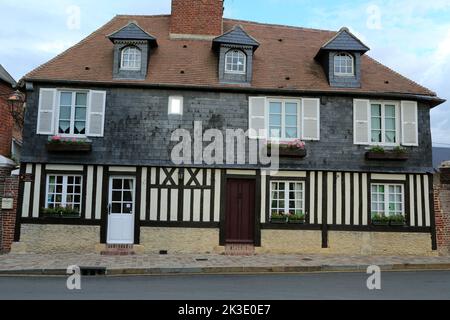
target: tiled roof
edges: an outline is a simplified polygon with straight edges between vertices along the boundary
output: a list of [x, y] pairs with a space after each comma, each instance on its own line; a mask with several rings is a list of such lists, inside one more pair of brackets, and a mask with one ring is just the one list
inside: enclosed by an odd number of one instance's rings
[[[212, 49], [212, 41], [196, 40], [171, 40], [169, 36], [170, 16], [117, 16], [86, 39], [25, 76], [25, 80], [40, 80], [79, 81], [109, 83], [140, 83], [152, 85], [171, 85], [211, 87], [218, 88], [241, 87], [231, 84], [220, 84], [218, 77], [218, 56]], [[260, 45], [254, 56], [252, 89], [333, 92], [344, 92], [370, 94], [383, 93], [435, 96], [432, 91], [402, 76], [366, 55], [362, 57], [362, 71], [361, 88], [347, 89], [330, 87], [324, 71], [321, 66], [314, 58], [325, 43], [336, 36], [336, 32], [257, 23], [236, 20], [224, 19], [224, 28], [225, 32], [233, 29], [236, 25], [241, 25], [252, 38], [257, 39]], [[113, 45], [106, 36], [127, 25], [130, 21], [134, 21], [146, 32], [157, 38], [159, 47], [153, 50], [146, 79], [142, 81], [126, 80], [113, 80]]]

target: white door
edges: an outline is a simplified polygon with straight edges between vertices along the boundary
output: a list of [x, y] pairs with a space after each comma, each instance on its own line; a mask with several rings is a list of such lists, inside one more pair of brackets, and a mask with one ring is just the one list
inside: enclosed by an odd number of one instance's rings
[[135, 209], [135, 187], [136, 181], [134, 177], [119, 177], [111, 177], [109, 183], [109, 193], [108, 216], [108, 244], [134, 244]]

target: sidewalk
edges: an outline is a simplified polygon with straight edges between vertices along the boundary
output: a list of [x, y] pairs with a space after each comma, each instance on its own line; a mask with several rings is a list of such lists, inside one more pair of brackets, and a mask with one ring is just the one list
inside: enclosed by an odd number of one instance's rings
[[132, 275], [185, 274], [268, 273], [301, 272], [366, 272], [367, 266], [372, 265], [378, 265], [383, 270], [450, 270], [450, 257], [380, 257], [305, 255], [261, 255], [246, 257], [215, 255], [147, 255], [118, 257], [102, 256], [94, 254], [88, 255], [65, 254], [45, 255], [6, 255], [0, 256], [0, 275], [64, 275], [68, 266], [75, 265], [85, 268], [99, 268], [105, 270], [107, 275]]

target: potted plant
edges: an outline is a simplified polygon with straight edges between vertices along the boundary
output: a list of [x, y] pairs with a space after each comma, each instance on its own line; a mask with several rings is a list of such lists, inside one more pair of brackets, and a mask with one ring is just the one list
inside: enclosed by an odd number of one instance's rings
[[378, 214], [373, 214], [372, 217], [372, 224], [375, 226], [389, 226], [390, 220], [390, 218], [386, 216]]
[[394, 215], [390, 216], [390, 225], [393, 226], [404, 226], [406, 222], [405, 217], [402, 215]]
[[380, 146], [376, 146], [372, 148], [367, 152], [366, 153], [366, 159], [369, 160], [380, 160], [401, 161], [405, 161], [409, 159], [408, 154], [406, 149], [399, 146], [391, 150], [386, 150], [382, 147]]
[[288, 219], [288, 223], [291, 224], [305, 224], [306, 219], [305, 218], [305, 214], [301, 211], [296, 211], [296, 212], [290, 215], [289, 215]]
[[267, 145], [267, 153], [270, 157], [272, 154], [272, 149], [274, 145], [278, 146], [279, 150], [279, 156], [281, 157], [298, 158], [304, 158], [308, 155], [307, 154], [306, 146], [304, 142], [298, 139], [295, 140], [286, 142], [287, 141], [273, 142], [269, 142]]
[[41, 209], [41, 216], [45, 218], [80, 218], [80, 213], [77, 211], [73, 209], [69, 208], [58, 207], [56, 208], [45, 208]]
[[46, 148], [48, 152], [56, 153], [61, 152], [90, 152], [92, 149], [92, 143], [89, 139], [69, 138], [64, 138], [60, 136], [53, 136], [47, 141]]
[[288, 217], [286, 215], [280, 214], [276, 212], [273, 212], [271, 216], [271, 223], [279, 224], [283, 224], [287, 223], [288, 219]]

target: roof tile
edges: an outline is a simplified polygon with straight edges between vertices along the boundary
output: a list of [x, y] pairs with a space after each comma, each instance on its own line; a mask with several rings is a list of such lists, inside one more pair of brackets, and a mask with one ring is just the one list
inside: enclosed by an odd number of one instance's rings
[[[123, 83], [123, 80], [113, 80], [113, 44], [108, 40], [107, 36], [126, 25], [130, 20], [134, 20], [145, 31], [158, 39], [159, 47], [153, 51], [146, 80], [141, 81], [125, 81], [149, 84], [158, 84], [221, 87], [232, 87], [237, 85], [219, 83], [217, 71], [218, 57], [212, 49], [210, 41], [194, 40], [171, 40], [169, 34], [170, 16], [116, 16], [115, 18], [78, 44], [24, 77], [29, 80], [58, 80], [115, 83]], [[285, 88], [302, 91], [352, 92], [371, 93], [393, 93], [435, 96], [435, 93], [421, 86], [380, 64], [365, 54], [362, 58], [362, 88], [344, 89], [331, 87], [321, 66], [314, 58], [324, 44], [336, 35], [337, 32], [257, 23], [236, 20], [224, 19], [224, 30], [230, 30], [238, 23], [259, 42], [260, 46], [254, 57], [252, 89], [272, 89]], [[186, 71], [182, 75], [181, 70]]]

